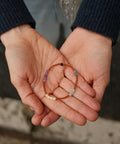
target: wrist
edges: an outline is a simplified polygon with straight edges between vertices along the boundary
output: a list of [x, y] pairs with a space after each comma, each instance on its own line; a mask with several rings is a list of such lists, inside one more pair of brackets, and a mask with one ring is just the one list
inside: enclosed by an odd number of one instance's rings
[[85, 53], [90, 53], [88, 52], [94, 51], [104, 53], [112, 53], [112, 39], [109, 38], [100, 34], [90, 31], [80, 27], [75, 28], [74, 30], [67, 39], [65, 43], [63, 45], [61, 49], [60, 49], [63, 54], [68, 56], [67, 57], [69, 60], [69, 58], [74, 56], [74, 55], [82, 53], [81, 52], [81, 51]]
[[24, 36], [24, 33], [27, 29], [32, 28], [27, 24], [23, 24], [25, 25], [21, 25], [11, 29], [8, 31], [2, 34], [1, 34], [0, 38], [2, 42], [5, 46], [15, 43], [21, 39], [19, 38]]
[[93, 42], [97, 41], [95, 42], [101, 42], [106, 45], [109, 45], [111, 48], [112, 44], [112, 39], [108, 37], [98, 33], [94, 32], [91, 31], [80, 27], [76, 27], [73, 32], [74, 34], [80, 36], [81, 39], [82, 37], [83, 41], [86, 41], [87, 43], [91, 42], [89, 43]]

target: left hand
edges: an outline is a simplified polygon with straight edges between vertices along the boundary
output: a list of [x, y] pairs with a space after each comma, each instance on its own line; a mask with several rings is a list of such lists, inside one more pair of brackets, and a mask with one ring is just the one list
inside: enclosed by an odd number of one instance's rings
[[96, 100], [100, 103], [101, 101], [106, 87], [109, 82], [110, 78], [110, 67], [111, 63], [112, 51], [111, 44], [112, 46], [112, 40], [109, 38], [91, 31], [87, 30], [83, 28], [77, 27], [70, 35], [63, 45], [60, 51], [61, 51], [68, 61], [81, 75], [88, 83], [88, 84], [92, 86], [96, 93]]

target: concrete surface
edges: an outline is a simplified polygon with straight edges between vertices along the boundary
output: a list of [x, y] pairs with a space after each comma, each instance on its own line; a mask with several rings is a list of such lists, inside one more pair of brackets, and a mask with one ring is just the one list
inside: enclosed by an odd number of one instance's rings
[[39, 131], [37, 126], [36, 130], [38, 130], [34, 132], [34, 136], [47, 138], [50, 139], [58, 139], [61, 141], [68, 141], [76, 143], [85, 144], [119, 144], [120, 140], [120, 122], [108, 120], [101, 118], [100, 118], [95, 122], [94, 123], [88, 122], [86, 126], [78, 126], [67, 121], [63, 119], [60, 120], [53, 125], [48, 128], [46, 128], [46, 132], [44, 127], [44, 129], [40, 128]]
[[[93, 122], [89, 122], [84, 126], [79, 126], [72, 123], [62, 118], [61, 118], [54, 124], [47, 128], [44, 128], [40, 126], [34, 127], [30, 122], [30, 118], [32, 115], [32, 113], [28, 111], [27, 107], [24, 106], [20, 101], [7, 98], [3, 99], [1, 97], [0, 102], [0, 144], [19, 144], [20, 142], [23, 144], [27, 144], [31, 142], [31, 139], [34, 143], [36, 140], [36, 143], [41, 142], [39, 141], [45, 142], [45, 140], [50, 141], [54, 142], [53, 143], [57, 142], [58, 144], [64, 142], [62, 143], [87, 144], [119, 144], [120, 140], [120, 122], [118, 121], [105, 119], [99, 117], [99, 118], [96, 122], [92, 123]], [[3, 128], [8, 129], [8, 131], [7, 129], [5, 134], [5, 131], [3, 136]]]
[[31, 129], [31, 124], [29, 120], [31, 115], [31, 113], [26, 106], [24, 106], [21, 102], [21, 101], [5, 98], [0, 98], [0, 126], [3, 127], [7, 128], [12, 129], [26, 133], [30, 133]]

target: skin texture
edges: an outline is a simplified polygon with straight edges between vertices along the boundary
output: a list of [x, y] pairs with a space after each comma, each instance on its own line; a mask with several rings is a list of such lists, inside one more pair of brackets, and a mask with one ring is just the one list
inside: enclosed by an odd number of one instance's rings
[[[48, 126], [57, 120], [61, 116], [79, 125], [84, 125], [87, 119], [91, 121], [95, 121], [98, 116], [97, 112], [100, 108], [100, 104], [93, 98], [95, 96], [95, 92], [81, 76], [82, 75], [78, 74], [79, 80], [76, 91], [73, 97], [68, 98], [64, 100], [51, 101], [44, 96], [45, 94], [43, 88], [43, 83], [42, 83], [44, 75], [46, 71], [50, 66], [54, 64], [63, 62], [64, 63], [68, 63], [61, 53], [57, 49], [38, 33], [28, 25], [23, 25], [12, 29], [5, 33], [1, 35], [1, 40], [6, 48], [5, 53], [9, 69], [11, 81], [14, 86], [17, 90], [21, 98], [22, 102], [30, 107], [30, 109], [36, 111], [36, 114], [33, 116], [32, 121], [33, 124], [36, 125]], [[66, 94], [71, 91], [73, 84], [74, 86], [75, 76], [73, 76], [73, 71], [70, 70], [72, 69], [60, 67], [59, 66], [52, 71], [51, 71], [48, 77], [48, 81], [46, 87], [49, 92], [56, 88], [53, 96], [60, 97]], [[65, 71], [65, 78], [63, 71]], [[57, 86], [59, 82], [59, 87]]]
[[65, 42], [60, 50], [67, 59], [70, 64], [75, 68], [88, 83], [89, 84], [92, 86], [96, 93], [95, 99], [100, 103], [103, 97], [104, 92], [106, 87], [110, 80], [110, 70], [112, 54], [112, 47], [111, 49], [112, 44], [112, 40], [109, 38], [101, 35], [94, 32], [89, 31], [85, 29], [78, 27], [70, 34], [70, 35]]

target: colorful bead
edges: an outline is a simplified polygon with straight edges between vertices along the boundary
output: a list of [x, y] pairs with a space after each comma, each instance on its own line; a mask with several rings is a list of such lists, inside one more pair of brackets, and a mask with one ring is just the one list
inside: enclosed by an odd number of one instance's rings
[[49, 100], [54, 100], [55, 102], [56, 98], [56, 97], [49, 96], [48, 94], [45, 94], [46, 98], [51, 99]]
[[47, 70], [44, 76], [43, 82], [46, 82], [49, 71], [50, 70]]
[[44, 95], [48, 98], [50, 96], [47, 94]]
[[60, 63], [61, 66], [63, 66], [63, 63]]
[[75, 76], [77, 76], [78, 75], [76, 71], [74, 71]]
[[72, 90], [69, 94], [69, 96], [72, 96], [74, 94], [75, 90], [76, 89], [72, 89]]

